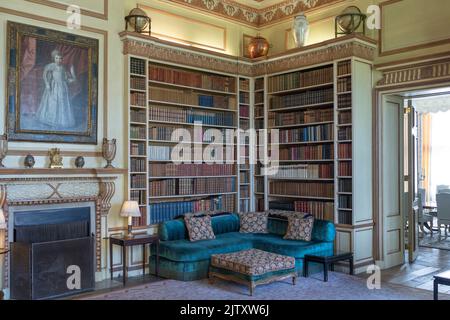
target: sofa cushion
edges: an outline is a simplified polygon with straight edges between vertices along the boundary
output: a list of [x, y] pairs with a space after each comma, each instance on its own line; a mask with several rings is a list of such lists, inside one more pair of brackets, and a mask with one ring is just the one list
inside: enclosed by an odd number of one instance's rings
[[211, 224], [211, 217], [209, 216], [197, 217], [189, 215], [186, 215], [184, 220], [188, 231], [190, 241], [209, 240], [216, 238]]
[[248, 213], [243, 213], [239, 215], [240, 219], [240, 228], [239, 233], [268, 233], [268, 213], [264, 212], [250, 212]]
[[163, 241], [160, 243], [159, 254], [160, 256], [173, 261], [196, 261], [210, 259], [212, 254], [235, 252], [252, 248], [252, 241], [244, 238], [231, 236], [231, 234], [240, 234], [237, 232], [235, 233], [229, 233], [217, 235], [215, 240], [203, 240], [192, 242], [186, 239], [169, 241]]
[[288, 218], [288, 229], [286, 235], [282, 238], [289, 240], [298, 240], [311, 241], [312, 230], [313, 228], [314, 218], [311, 214], [303, 217], [297, 216], [292, 216]]

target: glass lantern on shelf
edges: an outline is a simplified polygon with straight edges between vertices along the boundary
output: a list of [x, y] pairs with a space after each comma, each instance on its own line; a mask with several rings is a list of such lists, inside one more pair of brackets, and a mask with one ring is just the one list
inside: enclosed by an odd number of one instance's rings
[[126, 29], [128, 32], [128, 26], [132, 27], [134, 32], [141, 33], [147, 33], [146, 29], [148, 28], [148, 34], [150, 37], [151, 33], [151, 19], [145, 12], [145, 11], [139, 8], [134, 8], [134, 9], [130, 11], [129, 15], [125, 17], [126, 25]]

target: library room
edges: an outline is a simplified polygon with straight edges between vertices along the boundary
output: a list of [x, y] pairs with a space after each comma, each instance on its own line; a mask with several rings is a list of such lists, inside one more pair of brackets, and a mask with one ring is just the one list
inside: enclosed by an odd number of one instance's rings
[[[258, 314], [277, 317], [277, 301], [334, 300], [450, 300], [450, 141], [450, 3], [446, 0], [96, 0], [18, 0], [0, 3], [0, 98], [3, 102], [0, 125], [0, 300], [7, 302], [21, 300], [122, 301], [175, 301], [172, 308], [164, 308], [170, 318], [198, 312], [228, 300], [259, 304]], [[191, 300], [201, 309], [181, 308]], [[217, 308], [207, 315], [212, 318], [223, 316]]]

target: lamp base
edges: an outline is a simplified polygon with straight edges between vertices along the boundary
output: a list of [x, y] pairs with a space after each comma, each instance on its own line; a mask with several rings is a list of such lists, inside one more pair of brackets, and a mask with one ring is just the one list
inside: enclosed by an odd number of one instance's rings
[[133, 238], [134, 236], [132, 232], [132, 225], [128, 225], [127, 233], [126, 237], [127, 235], [127, 238]]

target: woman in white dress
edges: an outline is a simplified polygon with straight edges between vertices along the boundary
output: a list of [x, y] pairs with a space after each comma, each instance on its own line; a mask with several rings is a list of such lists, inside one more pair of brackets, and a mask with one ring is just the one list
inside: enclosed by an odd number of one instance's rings
[[43, 77], [45, 84], [45, 88], [36, 116], [38, 121], [59, 130], [64, 130], [75, 126], [75, 121], [74, 112], [71, 107], [69, 93], [69, 84], [77, 81], [73, 65], [69, 74], [66, 70], [62, 63], [63, 59], [61, 52], [55, 49], [52, 53], [52, 58], [54, 62], [49, 64], [44, 68]]

